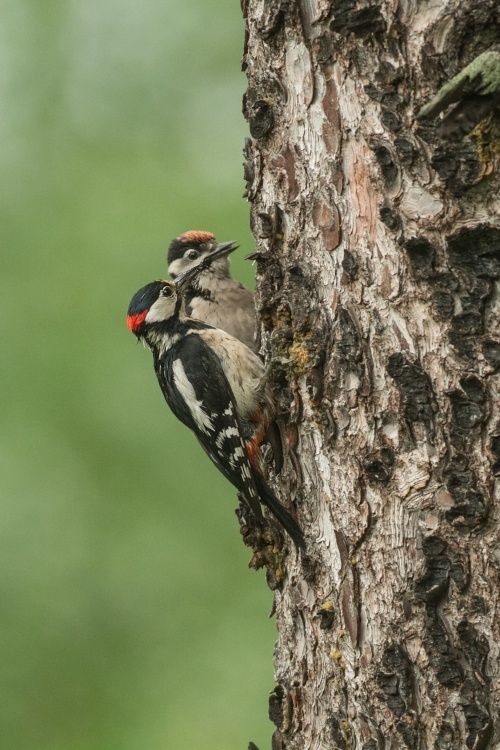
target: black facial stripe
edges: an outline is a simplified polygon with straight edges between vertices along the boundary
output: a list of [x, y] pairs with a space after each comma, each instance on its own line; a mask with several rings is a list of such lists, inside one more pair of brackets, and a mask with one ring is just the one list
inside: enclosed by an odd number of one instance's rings
[[167, 258], [168, 264], [177, 259], [183, 258], [187, 250], [190, 249], [196, 250], [197, 252], [201, 252], [200, 245], [201, 243], [183, 241], [183, 240], [176, 239], [171, 242], [169, 248]]
[[185, 295], [186, 303], [189, 306], [194, 298], [201, 298], [207, 301], [214, 302], [216, 301], [212, 295], [210, 290], [205, 287], [193, 287], [188, 289]]

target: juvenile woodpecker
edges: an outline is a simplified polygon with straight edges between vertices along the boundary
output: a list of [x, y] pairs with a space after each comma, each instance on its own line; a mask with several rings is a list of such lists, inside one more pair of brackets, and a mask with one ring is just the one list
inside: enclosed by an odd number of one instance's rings
[[263, 367], [258, 357], [245, 345], [224, 331], [187, 317], [183, 310], [182, 292], [170, 281], [155, 281], [140, 289], [133, 297], [128, 310], [127, 323], [130, 330], [151, 349], [159, 385], [168, 404], [177, 418], [192, 430], [208, 456], [221, 472], [236, 488], [257, 517], [262, 517], [261, 503], [268, 508], [292, 538], [298, 548], [304, 547], [303, 535], [297, 524], [280, 502], [262, 475], [258, 435], [264, 431], [267, 418], [263, 413], [272, 401], [262, 380]]
[[[186, 312], [192, 318], [203, 321], [230, 334], [241, 341], [254, 351], [258, 351], [256, 340], [256, 315], [253, 295], [244, 285], [232, 278], [230, 271], [230, 260], [226, 254], [211, 263], [208, 267], [193, 278], [189, 287], [183, 293], [185, 297]], [[179, 275], [195, 267], [218, 246], [213, 234], [202, 231], [188, 231], [173, 240], [169, 247], [167, 259], [169, 275], [176, 281]]]

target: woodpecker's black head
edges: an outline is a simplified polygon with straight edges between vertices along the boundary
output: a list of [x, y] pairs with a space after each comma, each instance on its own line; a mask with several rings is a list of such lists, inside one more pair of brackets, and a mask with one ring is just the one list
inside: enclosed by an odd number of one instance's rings
[[[176, 279], [181, 274], [196, 266], [211, 253], [219, 248], [233, 246], [235, 243], [222, 243], [218, 244], [213, 234], [202, 231], [188, 231], [173, 240], [170, 244], [167, 257], [168, 269], [171, 278]], [[229, 275], [230, 262], [226, 254], [220, 256], [210, 264], [210, 272], [224, 276]]]
[[143, 287], [133, 296], [128, 309], [127, 320], [127, 327], [139, 338], [146, 338], [147, 331], [158, 327], [158, 324], [164, 323], [177, 315], [179, 311], [180, 303], [175, 284], [170, 281], [154, 281]]
[[234, 242], [218, 243], [191, 267], [176, 276], [176, 281], [155, 281], [143, 287], [135, 294], [130, 303], [127, 316], [127, 327], [139, 338], [145, 339], [150, 343], [155, 337], [153, 332], [157, 332], [161, 329], [165, 332], [165, 326], [168, 322], [178, 321], [179, 317], [185, 320], [185, 313], [181, 311], [183, 299], [195, 279], [202, 273], [210, 269], [212, 265], [227, 260], [227, 256], [238, 247]]

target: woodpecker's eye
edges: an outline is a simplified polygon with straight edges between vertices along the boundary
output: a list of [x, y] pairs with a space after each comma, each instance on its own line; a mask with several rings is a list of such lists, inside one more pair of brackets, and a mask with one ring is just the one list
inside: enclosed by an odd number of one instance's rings
[[161, 293], [163, 297], [172, 297], [174, 293], [173, 287], [167, 286], [162, 289]]
[[186, 252], [185, 257], [186, 257], [190, 260], [197, 260], [200, 254], [198, 251], [191, 249]]

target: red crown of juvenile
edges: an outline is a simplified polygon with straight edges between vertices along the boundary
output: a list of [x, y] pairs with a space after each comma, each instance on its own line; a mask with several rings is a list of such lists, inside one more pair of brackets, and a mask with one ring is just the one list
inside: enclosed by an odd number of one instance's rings
[[186, 242], [200, 243], [213, 240], [215, 239], [214, 235], [210, 232], [191, 230], [181, 235], [177, 238], [179, 241]]

